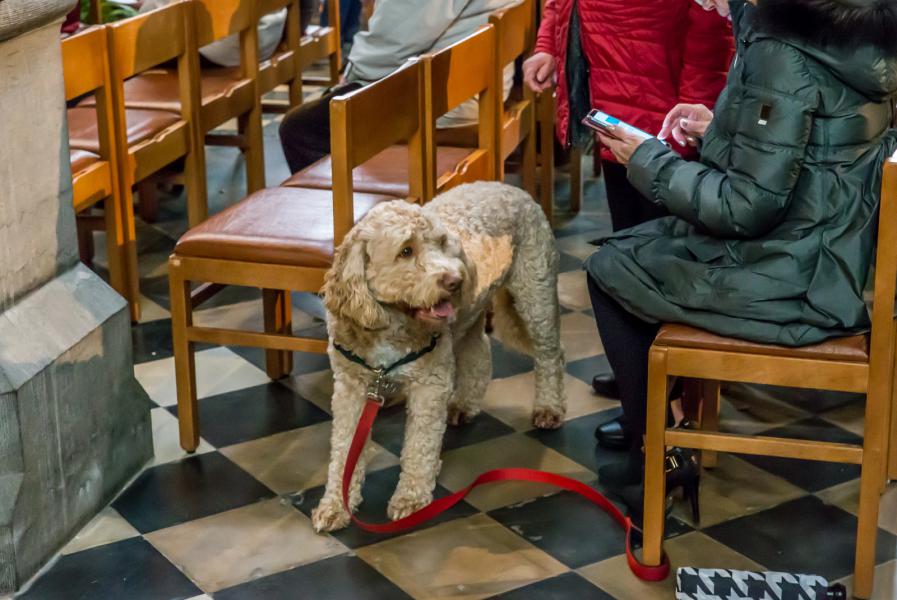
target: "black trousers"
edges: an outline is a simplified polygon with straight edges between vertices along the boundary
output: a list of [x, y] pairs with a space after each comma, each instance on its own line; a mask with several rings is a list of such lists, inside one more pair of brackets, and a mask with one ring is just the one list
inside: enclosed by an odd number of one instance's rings
[[627, 168], [615, 162], [604, 160], [601, 165], [604, 178], [608, 205], [611, 216], [613, 230], [617, 231], [637, 225], [644, 222], [669, 215], [668, 211], [662, 206], [654, 203], [642, 196], [629, 182], [627, 178]]
[[304, 103], [288, 112], [280, 125], [279, 132], [283, 151], [291, 173], [296, 173], [331, 153], [330, 136], [330, 121], [329, 102], [333, 97], [353, 91], [362, 87], [362, 83], [352, 82], [334, 88], [323, 95], [320, 99]]

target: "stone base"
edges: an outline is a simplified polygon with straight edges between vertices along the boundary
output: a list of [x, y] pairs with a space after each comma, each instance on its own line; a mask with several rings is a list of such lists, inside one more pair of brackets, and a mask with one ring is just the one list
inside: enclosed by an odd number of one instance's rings
[[133, 372], [129, 315], [125, 301], [87, 268], [79, 264], [48, 281], [0, 315], [0, 595], [21, 586], [131, 479], [152, 455], [152, 436], [148, 398], [134, 377]]

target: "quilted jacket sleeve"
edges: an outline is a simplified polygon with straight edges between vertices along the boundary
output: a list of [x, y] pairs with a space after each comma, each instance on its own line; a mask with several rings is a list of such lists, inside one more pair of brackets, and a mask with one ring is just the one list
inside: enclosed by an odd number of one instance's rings
[[679, 82], [679, 102], [685, 103], [702, 104], [712, 109], [719, 94], [725, 84], [726, 74], [729, 68], [734, 51], [732, 30], [730, 22], [715, 11], [706, 11], [695, 2], [690, 2], [688, 17], [688, 28], [686, 34], [682, 69]]
[[807, 69], [804, 58], [797, 50], [775, 41], [769, 40], [755, 43], [744, 53], [744, 72], [737, 90], [729, 90], [726, 102], [719, 105], [702, 149], [702, 159], [711, 151], [716, 164], [727, 165], [724, 171], [700, 162], [687, 162], [659, 141], [649, 140], [638, 147], [630, 162], [628, 176], [635, 187], [647, 197], [666, 206], [670, 212], [715, 236], [726, 238], [748, 238], [759, 237], [773, 228], [785, 217], [800, 174], [818, 99], [817, 84]]
[[547, 0], [544, 6], [534, 51], [548, 53], [552, 55], [556, 55], [556, 32], [557, 10], [557, 0]]

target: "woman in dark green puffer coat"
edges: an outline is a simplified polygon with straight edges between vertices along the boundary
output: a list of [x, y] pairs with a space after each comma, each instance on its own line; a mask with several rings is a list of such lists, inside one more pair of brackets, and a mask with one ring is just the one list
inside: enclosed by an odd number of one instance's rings
[[684, 323], [720, 334], [766, 343], [798, 346], [864, 330], [870, 325], [862, 295], [873, 254], [883, 160], [897, 149], [897, 132], [891, 128], [897, 84], [897, 0], [759, 0], [757, 7], [737, 0], [730, 3], [738, 53], [700, 147], [700, 162], [687, 162], [659, 141], [625, 137], [619, 142], [602, 136], [602, 140], [628, 168], [628, 179], [647, 197], [665, 206], [674, 215], [625, 230], [607, 239], [586, 262], [595, 313], [609, 362], [618, 378], [623, 407], [634, 447], [640, 447], [645, 421], [647, 351], [660, 322]]

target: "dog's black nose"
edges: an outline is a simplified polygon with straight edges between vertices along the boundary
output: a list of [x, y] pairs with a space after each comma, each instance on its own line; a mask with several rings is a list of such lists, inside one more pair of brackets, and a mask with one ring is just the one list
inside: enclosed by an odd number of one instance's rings
[[453, 292], [457, 290], [460, 286], [462, 282], [462, 278], [459, 275], [451, 273], [446, 273], [442, 276], [441, 283], [442, 287], [448, 291]]

